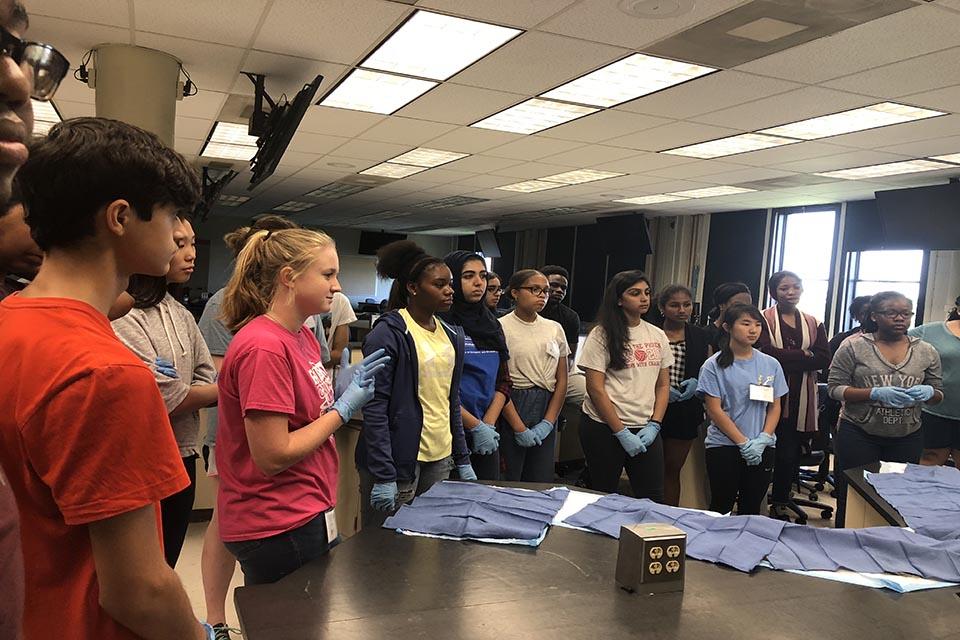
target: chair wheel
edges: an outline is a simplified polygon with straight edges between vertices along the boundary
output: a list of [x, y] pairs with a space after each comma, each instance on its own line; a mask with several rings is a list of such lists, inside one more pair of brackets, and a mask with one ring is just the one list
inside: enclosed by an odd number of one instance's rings
[[833, 512], [830, 510], [825, 510], [821, 511], [821, 518], [824, 519], [828, 520], [832, 518]]
[[830, 493], [831, 497], [835, 498], [835, 500], [838, 496], [838, 493], [836, 489], [832, 489]]
[[803, 517], [798, 517], [795, 522], [797, 524], [802, 525], [806, 525], [807, 523], [807, 517], [805, 516], [801, 516]]
[[809, 499], [814, 502], [818, 502], [818, 494], [812, 491], [809, 495]]
[[825, 487], [824, 483], [820, 482], [818, 482], [814, 485], [817, 491], [824, 491]]

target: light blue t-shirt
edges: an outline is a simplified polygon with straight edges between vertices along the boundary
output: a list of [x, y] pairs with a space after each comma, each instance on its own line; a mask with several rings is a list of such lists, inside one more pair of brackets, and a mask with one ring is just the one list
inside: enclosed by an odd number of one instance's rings
[[[750, 400], [749, 388], [752, 383], [773, 387], [775, 399], [788, 394], [786, 379], [779, 361], [755, 349], [749, 359], [735, 359], [732, 365], [723, 369], [718, 363], [719, 353], [713, 355], [705, 362], [700, 371], [696, 395], [702, 400], [705, 395], [720, 398], [722, 408], [746, 438], [753, 439], [761, 433], [766, 417], [768, 402]], [[736, 446], [712, 420], [709, 426], [705, 442], [705, 447]]]
[[944, 396], [943, 401], [937, 405], [929, 406], [924, 405], [921, 411], [940, 417], [955, 420], [960, 420], [960, 339], [949, 330], [944, 322], [936, 322], [922, 325], [909, 330], [909, 335], [920, 339], [932, 345], [940, 355]]

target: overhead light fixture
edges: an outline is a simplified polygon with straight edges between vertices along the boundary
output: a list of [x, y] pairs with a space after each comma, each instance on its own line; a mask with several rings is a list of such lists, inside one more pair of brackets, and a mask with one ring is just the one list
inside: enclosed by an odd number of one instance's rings
[[464, 196], [451, 196], [421, 203], [412, 206], [412, 208], [433, 210], [449, 208], [490, 201], [489, 199]]
[[417, 148], [389, 160], [386, 162], [397, 164], [411, 165], [428, 168], [436, 167], [468, 156], [471, 154], [431, 149], [427, 148]]
[[389, 162], [385, 162], [359, 172], [362, 175], [372, 175], [400, 179], [424, 171], [428, 168], [415, 166], [395, 164]]
[[669, 193], [668, 195], [677, 196], [684, 198], [702, 198], [722, 196], [756, 191], [757, 190], [748, 188], [729, 186], [719, 186], [674, 192]]
[[946, 115], [946, 113], [892, 102], [885, 102], [868, 106], [786, 124], [762, 130], [758, 133], [784, 136], [804, 140], [812, 140], [874, 128]]
[[304, 197], [327, 199], [338, 199], [371, 189], [372, 186], [350, 184], [341, 182], [333, 182], [305, 194]]
[[548, 176], [537, 179], [549, 182], [555, 182], [568, 185], [573, 185], [586, 183], [625, 175], [627, 174], [585, 169], [581, 169]]
[[942, 155], [933, 157], [930, 159], [934, 160], [956, 164], [960, 164], [960, 153], [954, 153], [952, 154]]
[[522, 103], [499, 112], [471, 125], [473, 127], [522, 134], [531, 134], [600, 111], [596, 108], [558, 102], [536, 98], [532, 98]]
[[438, 84], [435, 82], [355, 68], [333, 91], [320, 101], [319, 105], [390, 115]]
[[295, 212], [299, 212], [318, 206], [317, 203], [310, 202], [294, 201], [291, 200], [279, 205], [273, 207], [273, 211]]
[[217, 158], [249, 161], [255, 156], [258, 150], [257, 143], [258, 137], [249, 135], [248, 125], [217, 121], [203, 146], [200, 153], [201, 157]]
[[658, 194], [659, 195], [654, 195], [630, 198], [614, 200], [613, 202], [638, 205], [646, 205], [664, 203], [688, 199], [688, 198], [676, 195]]
[[799, 140], [770, 135], [754, 133], [748, 133], [662, 151], [659, 153], [705, 159], [715, 158], [791, 144], [799, 142]]
[[362, 215], [357, 217], [357, 219], [369, 219], [386, 220], [410, 216], [412, 214], [407, 212], [391, 211], [385, 211]]
[[39, 101], [31, 99], [34, 119], [33, 135], [36, 137], [46, 136], [50, 129], [55, 125], [61, 122], [62, 118], [56, 107], [52, 101]]
[[637, 53], [565, 84], [541, 95], [541, 97], [601, 107], [609, 107], [715, 72], [716, 68], [693, 64]]
[[884, 177], [944, 169], [956, 169], [956, 165], [920, 159], [872, 165], [826, 172], [821, 172], [814, 174], [825, 177], [855, 180]]
[[565, 186], [564, 184], [539, 180], [531, 180], [502, 186], [495, 189], [501, 190], [512, 191], [524, 193], [531, 193]]
[[445, 80], [520, 34], [522, 30], [419, 10], [358, 66], [434, 80]]
[[237, 207], [245, 203], [252, 198], [248, 196], [226, 195], [221, 195], [217, 201], [216, 204], [220, 206]]

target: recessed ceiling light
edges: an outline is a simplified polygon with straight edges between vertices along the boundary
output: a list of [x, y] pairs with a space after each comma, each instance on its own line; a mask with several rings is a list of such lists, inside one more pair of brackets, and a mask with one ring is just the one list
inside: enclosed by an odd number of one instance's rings
[[693, 64], [637, 53], [592, 72], [541, 95], [542, 97], [602, 107], [610, 107], [684, 82], [717, 71], [716, 68]]
[[955, 153], [933, 157], [930, 159], [957, 164], [960, 164], [960, 153]]
[[464, 196], [451, 196], [413, 205], [413, 208], [434, 210], [437, 209], [443, 209], [489, 201], [489, 199]]
[[480, 128], [523, 134], [531, 134], [596, 112], [600, 109], [533, 98], [520, 104], [497, 113], [470, 126]]
[[662, 194], [654, 195], [630, 198], [615, 200], [613, 202], [640, 205], [646, 205], [663, 203], [687, 199], [689, 199], [681, 196]]
[[531, 193], [566, 186], [561, 183], [548, 182], [539, 180], [531, 180], [497, 187], [495, 188], [499, 190], [514, 191], [524, 193]]
[[762, 17], [726, 32], [731, 35], [763, 43], [768, 43], [810, 28], [806, 25], [797, 24], [768, 17]]
[[251, 199], [249, 196], [221, 195], [216, 204], [221, 206], [236, 207], [247, 202]]
[[853, 180], [892, 176], [943, 169], [956, 169], [955, 165], [923, 159], [873, 165], [826, 172], [821, 172], [814, 174], [820, 176]]
[[672, 192], [668, 195], [678, 196], [688, 198], [703, 198], [729, 195], [757, 191], [754, 189], [730, 186], [717, 186], [676, 192]]
[[31, 99], [33, 110], [34, 121], [33, 136], [45, 136], [53, 126], [62, 121], [62, 118], [52, 101], [39, 101]]
[[333, 182], [305, 194], [304, 197], [328, 199], [337, 199], [349, 196], [364, 191], [369, 190], [373, 186], [358, 185], [339, 182]]
[[763, 134], [748, 133], [662, 151], [660, 153], [706, 159], [721, 157], [795, 143], [799, 140]]
[[298, 212], [318, 206], [317, 203], [297, 201], [288, 201], [272, 208], [275, 211]]
[[361, 67], [444, 81], [522, 32], [516, 29], [419, 10], [360, 64]]
[[395, 164], [385, 162], [360, 172], [360, 174], [373, 175], [392, 178], [403, 178], [427, 170], [423, 167]]
[[401, 108], [439, 83], [355, 68], [348, 77], [320, 102], [320, 105], [383, 114], [390, 114]]
[[783, 136], [805, 140], [812, 140], [874, 128], [945, 115], [945, 112], [937, 111], [890, 102], [886, 102], [873, 105], [795, 122], [762, 130], [760, 133]]
[[581, 184], [604, 179], [626, 175], [627, 174], [585, 169], [580, 169], [553, 175], [537, 179], [542, 181], [555, 182], [570, 185]]
[[258, 152], [257, 137], [249, 135], [247, 125], [218, 121], [200, 152], [201, 157], [219, 158], [250, 161]]
[[417, 148], [387, 161], [391, 163], [409, 165], [424, 167], [436, 167], [466, 157], [471, 154], [431, 149], [427, 148]]

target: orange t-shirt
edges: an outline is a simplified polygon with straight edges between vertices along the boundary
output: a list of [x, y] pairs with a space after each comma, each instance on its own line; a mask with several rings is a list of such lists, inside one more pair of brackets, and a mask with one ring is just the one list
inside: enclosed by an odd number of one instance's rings
[[62, 634], [77, 640], [117, 640], [137, 637], [115, 621], [99, 606], [99, 591], [87, 525], [155, 503], [159, 522], [159, 500], [185, 488], [189, 484], [160, 394], [151, 371], [116, 338], [106, 317], [85, 303], [68, 299], [26, 298], [15, 295], [0, 301], [0, 367], [4, 381], [0, 388], [0, 460], [18, 502], [26, 574], [25, 586], [24, 639], [39, 640]]

